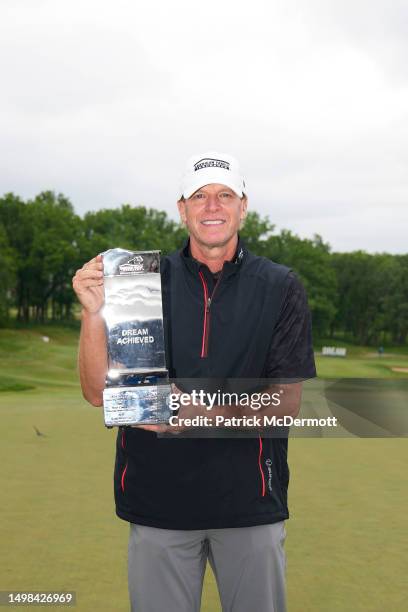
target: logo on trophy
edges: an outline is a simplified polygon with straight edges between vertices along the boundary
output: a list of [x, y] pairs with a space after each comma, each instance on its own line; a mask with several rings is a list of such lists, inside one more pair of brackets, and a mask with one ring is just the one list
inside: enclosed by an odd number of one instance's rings
[[103, 397], [105, 425], [109, 427], [128, 425], [166, 423], [170, 417], [169, 398], [171, 391], [166, 365], [164, 339], [160, 263], [160, 251], [133, 252], [117, 248], [102, 253], [103, 263], [105, 301], [103, 312], [106, 328], [108, 359], [108, 370]]

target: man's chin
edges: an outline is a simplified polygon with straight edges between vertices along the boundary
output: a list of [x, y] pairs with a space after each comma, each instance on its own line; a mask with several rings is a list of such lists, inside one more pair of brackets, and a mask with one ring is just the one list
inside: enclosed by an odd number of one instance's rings
[[212, 234], [209, 230], [208, 232], [204, 232], [196, 233], [191, 232], [190, 237], [194, 241], [202, 247], [212, 249], [219, 248], [223, 248], [227, 246], [232, 242], [237, 241], [237, 233], [233, 233], [219, 232], [213, 231]]
[[220, 238], [215, 237], [213, 238], [208, 238], [202, 239], [200, 240], [200, 244], [208, 248], [219, 248], [224, 247], [230, 242], [231, 238], [224, 238], [226, 237]]

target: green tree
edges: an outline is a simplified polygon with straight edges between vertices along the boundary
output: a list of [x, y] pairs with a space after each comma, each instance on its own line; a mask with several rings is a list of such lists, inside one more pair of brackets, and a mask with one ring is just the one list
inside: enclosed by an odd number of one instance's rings
[[71, 306], [75, 299], [69, 284], [78, 264], [78, 252], [76, 239], [81, 230], [81, 219], [74, 213], [72, 205], [65, 196], [48, 191], [43, 192], [27, 203], [25, 212], [27, 221], [31, 226], [33, 234], [29, 256], [25, 266], [29, 277], [28, 285], [29, 289], [30, 302], [33, 307], [35, 320], [45, 321], [48, 315], [48, 308], [50, 304], [53, 318], [60, 317], [69, 317], [71, 313]]
[[240, 235], [243, 239], [247, 248], [257, 255], [268, 257], [267, 250], [267, 240], [274, 230], [274, 225], [271, 224], [268, 217], [262, 217], [256, 212], [252, 211], [248, 213], [242, 228], [240, 231]]
[[6, 193], [0, 200], [0, 219], [7, 237], [7, 243], [13, 252], [13, 256], [15, 275], [14, 300], [17, 307], [17, 318], [28, 320], [29, 316], [29, 301], [28, 288], [29, 276], [24, 266], [29, 256], [33, 235], [32, 229], [25, 216], [26, 206], [22, 199], [12, 193]]
[[336, 300], [337, 284], [335, 274], [330, 264], [331, 257], [329, 244], [324, 243], [320, 235], [315, 235], [313, 239], [302, 239], [287, 230], [282, 230], [280, 234], [270, 236], [267, 240], [265, 246], [265, 252], [270, 259], [290, 267], [299, 277], [305, 286], [312, 315], [314, 331], [319, 335], [325, 335], [330, 328], [336, 312]]
[[0, 221], [0, 325], [5, 325], [9, 319], [9, 309], [13, 301], [13, 294], [16, 278], [16, 266], [17, 254], [15, 250], [10, 246], [4, 224]]
[[408, 255], [398, 255], [390, 257], [386, 277], [382, 282], [383, 294], [381, 299], [383, 318], [383, 332], [389, 331], [392, 343], [402, 344], [406, 344], [408, 333]]
[[187, 235], [184, 229], [176, 222], [169, 220], [165, 212], [143, 207], [133, 207], [128, 204], [124, 204], [118, 209], [108, 209], [87, 213], [84, 218], [84, 240], [86, 244], [81, 245], [81, 251], [85, 257], [84, 261], [107, 249], [119, 247], [126, 248], [130, 250], [161, 250], [164, 255], [180, 247]]
[[362, 251], [357, 251], [350, 253], [334, 253], [332, 257], [332, 266], [336, 273], [338, 284], [337, 313], [334, 325], [337, 329], [342, 329], [351, 334], [354, 340], [362, 344], [376, 344], [383, 338], [386, 331], [390, 331], [396, 313], [399, 309], [399, 323], [394, 327], [395, 333], [403, 333], [404, 307], [399, 308], [401, 290], [403, 290], [403, 269], [400, 270], [396, 257], [388, 254], [368, 254]]

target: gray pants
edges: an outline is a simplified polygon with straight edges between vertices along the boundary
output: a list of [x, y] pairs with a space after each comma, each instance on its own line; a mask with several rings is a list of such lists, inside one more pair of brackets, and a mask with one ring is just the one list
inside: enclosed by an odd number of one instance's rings
[[131, 612], [199, 612], [205, 567], [208, 559], [217, 581], [223, 612], [285, 612], [285, 572], [286, 562], [284, 548], [286, 533], [283, 521], [275, 524], [239, 528], [201, 530], [169, 530], [130, 524], [128, 568], [129, 588]]

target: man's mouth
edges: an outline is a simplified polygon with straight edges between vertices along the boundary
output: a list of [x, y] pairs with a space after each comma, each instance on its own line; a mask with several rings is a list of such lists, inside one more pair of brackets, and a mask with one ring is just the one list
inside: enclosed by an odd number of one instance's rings
[[225, 221], [220, 219], [216, 219], [214, 220], [205, 220], [201, 221], [202, 224], [208, 226], [220, 225], [225, 223]]

